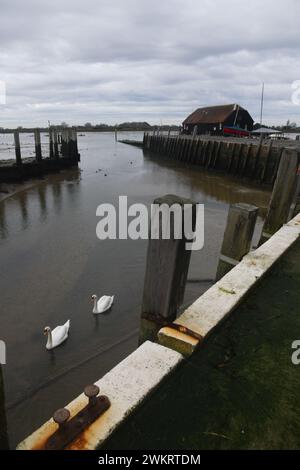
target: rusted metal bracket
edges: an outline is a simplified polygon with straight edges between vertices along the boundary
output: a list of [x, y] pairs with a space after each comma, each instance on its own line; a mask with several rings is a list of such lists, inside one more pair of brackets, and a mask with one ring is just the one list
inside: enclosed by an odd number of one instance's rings
[[89, 385], [84, 389], [84, 393], [89, 399], [88, 404], [72, 418], [69, 421], [70, 415], [69, 410], [63, 408], [56, 411], [53, 416], [54, 420], [59, 426], [52, 436], [49, 437], [44, 446], [44, 450], [62, 450], [67, 446], [90, 425], [104, 413], [111, 405], [110, 400], [105, 396], [97, 396], [100, 391], [99, 387], [95, 385]]

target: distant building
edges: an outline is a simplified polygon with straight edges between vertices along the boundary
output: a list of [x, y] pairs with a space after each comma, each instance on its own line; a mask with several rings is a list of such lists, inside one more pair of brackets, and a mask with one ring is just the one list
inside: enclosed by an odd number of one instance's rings
[[238, 135], [248, 135], [252, 130], [254, 121], [248, 111], [237, 104], [228, 104], [230, 105], [211, 106], [197, 109], [183, 121], [183, 132], [187, 134], [212, 134], [221, 135], [225, 134]]

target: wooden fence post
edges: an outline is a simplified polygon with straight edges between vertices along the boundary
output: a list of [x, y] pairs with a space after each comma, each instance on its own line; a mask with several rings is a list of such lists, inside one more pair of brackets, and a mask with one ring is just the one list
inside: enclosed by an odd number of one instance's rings
[[42, 159], [41, 142], [40, 131], [39, 129], [35, 129], [34, 131], [35, 147], [35, 153], [36, 159], [37, 161], [41, 161]]
[[21, 151], [20, 144], [20, 140], [19, 131], [14, 131], [14, 138], [15, 152], [16, 162], [17, 166], [23, 165], [22, 164]]
[[267, 215], [264, 224], [260, 241], [261, 244], [268, 240], [283, 224], [287, 222], [289, 216], [290, 210], [295, 194], [297, 182], [298, 156], [297, 150], [293, 149], [284, 149], [281, 158], [279, 165], [276, 179], [274, 185], [269, 207]]
[[226, 227], [216, 276], [216, 280], [220, 279], [236, 265], [237, 265], [250, 250], [254, 231], [258, 213], [258, 208], [252, 205], [241, 203], [231, 205], [229, 209]]
[[[149, 340], [155, 341], [157, 333], [162, 326], [175, 320], [179, 306], [182, 304], [189, 265], [191, 252], [186, 246], [187, 240], [183, 228], [183, 222], [187, 213], [191, 218], [192, 229], [195, 230], [196, 216], [196, 203], [190, 200], [171, 195], [155, 199], [151, 217], [143, 297], [141, 314], [140, 343]], [[169, 227], [170, 231], [168, 239], [163, 235], [165, 225]], [[176, 236], [179, 227], [181, 231], [181, 237]], [[152, 236], [155, 232], [156, 237]]]

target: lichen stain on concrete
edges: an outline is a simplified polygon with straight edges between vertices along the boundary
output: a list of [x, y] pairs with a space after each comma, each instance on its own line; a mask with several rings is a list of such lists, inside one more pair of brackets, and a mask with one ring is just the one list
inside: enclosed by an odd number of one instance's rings
[[221, 292], [223, 292], [227, 294], [235, 295], [236, 293], [237, 292], [233, 290], [229, 290], [221, 286], [219, 287], [218, 287]]

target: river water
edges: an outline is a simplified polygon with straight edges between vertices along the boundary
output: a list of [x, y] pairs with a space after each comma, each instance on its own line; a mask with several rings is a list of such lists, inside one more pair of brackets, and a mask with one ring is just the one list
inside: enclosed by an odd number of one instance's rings
[[[77, 138], [81, 155], [80, 169], [65, 171], [34, 182], [32, 187], [16, 194], [0, 203], [0, 291], [1, 295], [0, 338], [7, 344], [7, 364], [2, 367], [6, 400], [5, 404], [8, 426], [8, 434], [11, 448], [51, 416], [54, 410], [63, 406], [80, 393], [85, 385], [98, 379], [137, 347], [137, 341], [147, 242], [140, 240], [98, 240], [96, 236], [96, 207], [103, 202], [113, 203], [118, 208], [118, 195], [127, 195], [129, 204], [140, 202], [149, 205], [156, 197], [171, 193], [190, 198], [205, 204], [205, 245], [201, 251], [192, 253], [189, 279], [203, 280], [187, 284], [184, 304], [188, 304], [206, 290], [214, 277], [229, 204], [235, 202], [253, 203], [265, 211], [270, 196], [269, 191], [240, 183], [229, 178], [204, 172], [143, 153], [142, 149], [115, 142], [112, 133], [88, 133]], [[60, 347], [51, 352], [46, 350], [43, 330], [46, 325], [54, 327], [68, 320], [72, 320], [69, 339]], [[115, 295], [115, 302], [111, 311], [105, 315], [93, 316], [90, 297], [93, 293]], [[141, 138], [141, 134], [135, 135], [127, 133], [124, 138]], [[27, 156], [31, 154], [30, 145], [28, 144]], [[260, 216], [258, 230], [263, 221]]]

